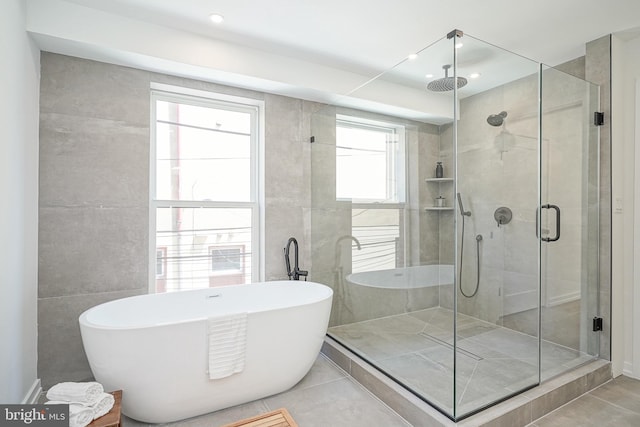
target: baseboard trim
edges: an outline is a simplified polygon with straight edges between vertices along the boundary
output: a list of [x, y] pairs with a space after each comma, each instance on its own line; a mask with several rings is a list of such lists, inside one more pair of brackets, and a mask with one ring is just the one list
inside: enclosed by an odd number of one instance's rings
[[628, 377], [635, 378], [635, 379], [639, 378], [634, 374], [633, 364], [630, 362], [625, 362], [624, 361], [622, 374]]
[[41, 381], [40, 379], [36, 379], [30, 389], [22, 400], [22, 404], [37, 404], [39, 399], [42, 392]]

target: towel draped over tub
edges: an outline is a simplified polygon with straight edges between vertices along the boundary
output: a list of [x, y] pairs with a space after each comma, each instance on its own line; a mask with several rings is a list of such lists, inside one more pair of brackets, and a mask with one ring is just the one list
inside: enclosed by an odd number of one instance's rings
[[240, 372], [244, 369], [246, 348], [247, 332], [247, 325], [248, 313], [233, 314], [208, 318], [208, 344], [209, 346], [208, 371], [210, 379], [219, 379], [227, 377]]

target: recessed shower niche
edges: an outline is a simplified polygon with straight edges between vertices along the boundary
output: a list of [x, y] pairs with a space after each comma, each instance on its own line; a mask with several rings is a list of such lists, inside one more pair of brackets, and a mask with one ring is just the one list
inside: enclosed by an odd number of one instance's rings
[[[599, 87], [455, 30], [419, 52], [416, 59], [408, 59], [313, 114], [311, 126], [312, 190], [311, 224], [313, 279], [332, 286], [334, 293], [329, 336], [453, 420], [459, 420], [598, 357], [599, 333], [592, 330], [592, 319], [598, 316], [598, 195], [599, 137], [591, 118], [599, 106]], [[444, 176], [435, 178], [436, 162], [442, 162]]]

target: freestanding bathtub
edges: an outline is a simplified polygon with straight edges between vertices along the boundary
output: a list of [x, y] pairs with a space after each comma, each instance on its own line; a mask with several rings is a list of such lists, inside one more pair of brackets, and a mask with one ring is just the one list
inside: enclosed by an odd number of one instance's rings
[[454, 278], [453, 265], [441, 265], [427, 265], [353, 273], [344, 277], [348, 286], [346, 290], [348, 297], [353, 301], [349, 304], [351, 317], [349, 320], [354, 322], [368, 320], [400, 313], [419, 310], [441, 305], [446, 306], [448, 300], [453, 301], [452, 285]]
[[[148, 423], [163, 423], [184, 419], [272, 395], [289, 389], [305, 376], [318, 356], [327, 329], [333, 292], [329, 287], [318, 283], [294, 281], [275, 281], [262, 283], [161, 294], [152, 294], [121, 299], [98, 305], [82, 313], [79, 319], [83, 343], [94, 378], [108, 390], [123, 390], [122, 412], [129, 417]], [[243, 371], [221, 379], [208, 379], [208, 319], [247, 312], [245, 364]]]
[[453, 283], [453, 265], [425, 265], [374, 271], [369, 271], [349, 274], [345, 278], [352, 284], [369, 287], [401, 290], [408, 289], [424, 288], [449, 284]]

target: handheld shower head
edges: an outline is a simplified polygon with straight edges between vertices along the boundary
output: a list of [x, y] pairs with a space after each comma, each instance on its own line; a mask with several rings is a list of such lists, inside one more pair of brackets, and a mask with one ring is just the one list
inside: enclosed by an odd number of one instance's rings
[[457, 196], [457, 198], [460, 210], [461, 215], [464, 216], [471, 216], [471, 212], [469, 211], [465, 211], [463, 205], [460, 193], [458, 191]]

